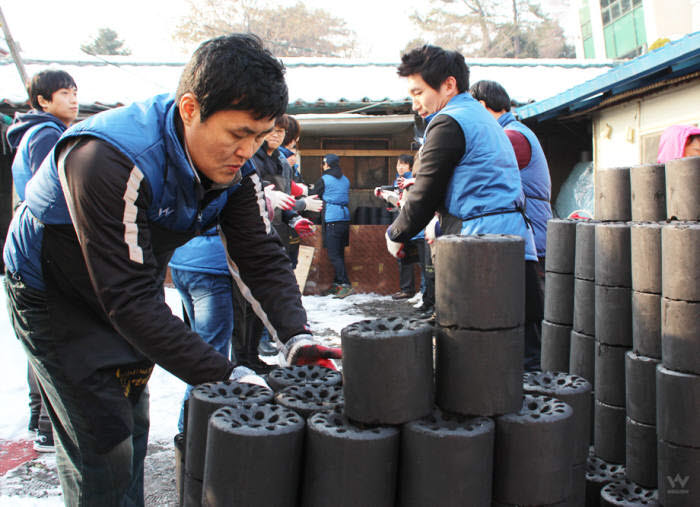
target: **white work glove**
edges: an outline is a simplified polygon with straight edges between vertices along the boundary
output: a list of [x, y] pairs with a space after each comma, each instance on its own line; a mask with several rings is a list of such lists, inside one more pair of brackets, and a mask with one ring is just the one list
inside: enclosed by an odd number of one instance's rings
[[440, 227], [439, 218], [436, 214], [428, 224], [425, 229], [425, 238], [428, 244], [433, 244], [436, 239], [441, 234]]
[[274, 209], [291, 210], [294, 206], [295, 202], [295, 198], [292, 196], [280, 191], [274, 189], [274, 185], [269, 185], [264, 188], [266, 199], [268, 199], [273, 210]]
[[282, 351], [287, 365], [315, 365], [324, 367], [335, 370], [337, 369], [331, 360], [335, 360], [342, 359], [342, 350], [339, 348], [323, 346], [310, 334], [304, 333], [293, 337], [286, 343]]
[[309, 190], [308, 185], [307, 185], [303, 183], [297, 183], [295, 184], [302, 188], [302, 196], [308, 196], [309, 194]]
[[270, 389], [269, 385], [267, 384], [265, 380], [254, 371], [247, 367], [243, 366], [239, 366], [234, 368], [229, 378], [231, 380], [241, 383], [245, 383], [258, 385], [265, 388]]
[[323, 201], [316, 195], [312, 195], [304, 198], [305, 204], [305, 211], [319, 212], [323, 209]]
[[396, 242], [390, 239], [389, 235], [390, 231], [390, 227], [386, 230], [385, 236], [388, 250], [391, 255], [396, 258], [400, 259], [405, 257], [404, 244], [399, 242]]
[[415, 184], [415, 178], [405, 178], [401, 177], [398, 181], [398, 187], [403, 190], [412, 185]]

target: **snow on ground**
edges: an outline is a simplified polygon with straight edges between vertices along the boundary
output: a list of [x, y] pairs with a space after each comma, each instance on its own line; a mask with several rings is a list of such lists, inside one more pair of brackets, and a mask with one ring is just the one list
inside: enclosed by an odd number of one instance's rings
[[[6, 296], [3, 288], [0, 292], [0, 341], [3, 350], [0, 356], [0, 405], [2, 412], [0, 419], [0, 441], [16, 441], [28, 439], [27, 425], [29, 416], [27, 379], [26, 370], [27, 362], [24, 350], [15, 336], [6, 309]], [[173, 438], [177, 431], [176, 425], [185, 384], [162, 368], [156, 367], [149, 383], [151, 424], [149, 442], [149, 454], [147, 458], [146, 491], [147, 498], [150, 490], [169, 486], [153, 483], [149, 489], [149, 476], [152, 482], [158, 482], [153, 478], [163, 466], [159, 460], [149, 471], [148, 460], [155, 454], [168, 454], [160, 459], [169, 460], [167, 464], [172, 465]], [[55, 454], [45, 454], [0, 476], [0, 506], [53, 506], [64, 505], [55, 470]], [[370, 303], [390, 303], [391, 297], [373, 294], [356, 294], [343, 299], [317, 296], [304, 296], [303, 301], [312, 331], [325, 342], [339, 346], [341, 329], [356, 321], [380, 316]], [[181, 316], [181, 303], [176, 290], [166, 288], [166, 300], [175, 315]], [[155, 498], [163, 498], [163, 493], [155, 492]]]

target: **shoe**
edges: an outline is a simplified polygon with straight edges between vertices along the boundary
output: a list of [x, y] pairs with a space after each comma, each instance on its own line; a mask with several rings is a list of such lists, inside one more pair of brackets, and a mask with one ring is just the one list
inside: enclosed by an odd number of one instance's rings
[[408, 299], [412, 297], [413, 295], [409, 292], [404, 291], [400, 291], [395, 293], [391, 296], [393, 300], [399, 300]]
[[418, 315], [418, 319], [429, 323], [435, 323], [436, 319], [436, 315], [433, 307], [431, 306], [426, 309]]
[[261, 339], [258, 345], [257, 350], [259, 355], [264, 356], [274, 356], [278, 354], [278, 349], [276, 345], [269, 337], [265, 339]]
[[416, 294], [409, 299], [408, 300], [409, 303], [414, 304], [419, 307], [422, 302], [422, 299], [423, 295], [421, 291], [417, 291]]
[[334, 297], [342, 299], [352, 294], [354, 291], [351, 285], [350, 285], [345, 284], [340, 286], [339, 290], [335, 293]]
[[341, 287], [339, 284], [333, 283], [327, 290], [322, 292], [321, 295], [324, 296], [332, 296], [336, 294], [340, 289]]
[[54, 443], [52, 432], [46, 433], [39, 431], [37, 433], [37, 437], [34, 441], [33, 447], [35, 451], [42, 453], [48, 453], [55, 452], [55, 448]]
[[32, 413], [29, 420], [28, 427], [28, 431], [31, 433], [36, 433], [38, 430], [38, 426], [39, 414], [37, 413]]
[[415, 308], [417, 308], [417, 312], [422, 313], [424, 313], [428, 312], [433, 313], [434, 311], [434, 306], [430, 304], [424, 302], [419, 306]]

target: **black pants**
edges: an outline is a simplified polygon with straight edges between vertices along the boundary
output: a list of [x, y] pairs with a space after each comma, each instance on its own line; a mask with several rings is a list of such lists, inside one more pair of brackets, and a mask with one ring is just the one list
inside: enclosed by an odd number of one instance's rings
[[344, 250], [348, 243], [349, 227], [349, 222], [333, 222], [325, 224], [325, 244], [330, 262], [333, 266], [335, 272], [334, 283], [349, 285], [350, 283], [346, 270], [344, 256]]
[[431, 246], [427, 241], [420, 239], [418, 246], [418, 253], [420, 260], [423, 278], [425, 285], [425, 289], [423, 295], [423, 304], [426, 306], [435, 306], [435, 269], [433, 263], [431, 252]]
[[525, 346], [524, 369], [526, 371], [540, 370], [541, 342], [541, 323], [543, 318], [544, 298], [543, 281], [544, 275], [544, 271], [540, 263], [536, 261], [525, 261], [525, 268]]

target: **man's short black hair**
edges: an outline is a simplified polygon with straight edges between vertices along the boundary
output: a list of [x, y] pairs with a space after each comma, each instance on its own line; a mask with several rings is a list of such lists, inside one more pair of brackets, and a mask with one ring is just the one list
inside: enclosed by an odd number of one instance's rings
[[409, 165], [409, 168], [413, 168], [414, 158], [412, 155], [408, 154], [400, 154], [398, 157], [398, 161]]
[[481, 80], [474, 84], [469, 90], [471, 95], [478, 101], [483, 100], [488, 108], [496, 112], [507, 111], [511, 111], [511, 101], [507, 92], [498, 82], [486, 80]]
[[285, 113], [288, 103], [288, 91], [284, 76], [285, 70], [283, 64], [264, 48], [261, 40], [253, 34], [232, 34], [211, 39], [201, 44], [185, 67], [178, 86], [176, 97], [178, 101], [185, 93], [192, 92], [200, 105], [200, 118], [203, 122], [214, 113], [224, 110], [239, 110], [250, 111], [255, 119], [276, 118]]
[[54, 93], [59, 90], [65, 88], [69, 89], [73, 88], [77, 89], [77, 85], [71, 75], [62, 70], [44, 70], [34, 75], [29, 84], [29, 92], [31, 107], [39, 111], [43, 110], [38, 101], [38, 97], [41, 96], [46, 100], [50, 102]]
[[405, 77], [415, 74], [420, 74], [422, 78], [431, 88], [438, 90], [442, 84], [450, 75], [456, 79], [458, 92], [463, 93], [469, 89], [469, 70], [463, 56], [458, 51], [453, 51], [430, 45], [425, 45], [420, 48], [415, 49], [403, 54], [401, 58], [402, 62], [398, 68], [398, 76]]

